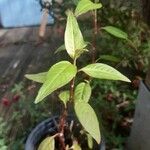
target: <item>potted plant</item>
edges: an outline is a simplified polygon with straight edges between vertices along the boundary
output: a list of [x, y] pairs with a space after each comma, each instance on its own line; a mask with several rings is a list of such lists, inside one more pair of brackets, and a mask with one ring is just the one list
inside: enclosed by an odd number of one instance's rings
[[[102, 7], [101, 3], [94, 3], [89, 0], [80, 0], [77, 5], [75, 11], [69, 10], [66, 12], [67, 16], [67, 21], [64, 38], [65, 46], [66, 51], [71, 58], [70, 62], [65, 60], [58, 62], [52, 66], [50, 68], [48, 72], [46, 72], [35, 74], [27, 74], [26, 78], [37, 82], [42, 83], [42, 85], [35, 100], [35, 104], [36, 104], [44, 100], [45, 96], [46, 97], [56, 90], [68, 84], [70, 84], [69, 90], [62, 91], [59, 95], [59, 99], [61, 100], [64, 105], [64, 109], [60, 116], [55, 116], [46, 120], [37, 126], [31, 133], [27, 141], [25, 149], [28, 150], [52, 150], [56, 149], [61, 150], [66, 150], [97, 149], [101, 149], [102, 143], [99, 125], [97, 117], [93, 109], [89, 103], [92, 91], [90, 84], [93, 78], [102, 79], [115, 80], [119, 80], [127, 82], [130, 82], [130, 80], [118, 71], [112, 67], [102, 63], [96, 63], [94, 59], [92, 64], [89, 64], [80, 68], [77, 65], [78, 60], [83, 53], [87, 51], [87, 42], [85, 42], [78, 24], [77, 17], [89, 11], [98, 9]], [[76, 79], [82, 74], [86, 74], [86, 81], [83, 77], [83, 81], [76, 85]], [[75, 117], [68, 113], [68, 107], [73, 106], [76, 116]], [[96, 142], [97, 144], [92, 145]]]

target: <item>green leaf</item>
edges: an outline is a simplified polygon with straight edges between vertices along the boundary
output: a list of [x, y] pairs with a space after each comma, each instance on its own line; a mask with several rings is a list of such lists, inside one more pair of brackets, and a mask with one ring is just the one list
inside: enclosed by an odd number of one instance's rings
[[75, 102], [88, 102], [90, 98], [91, 94], [91, 88], [89, 84], [90, 83], [81, 82], [83, 83], [78, 84], [75, 90]]
[[72, 146], [71, 149], [76, 150], [82, 150], [80, 146], [77, 141], [74, 141]]
[[8, 147], [4, 145], [2, 145], [2, 148], [0, 145], [0, 149], [3, 150], [8, 150]]
[[91, 149], [93, 149], [93, 139], [91, 135], [89, 134], [87, 134], [88, 147]]
[[104, 60], [109, 61], [117, 63], [121, 61], [120, 59], [114, 56], [110, 55], [101, 55], [99, 59], [100, 61], [101, 59]]
[[53, 137], [48, 137], [42, 141], [38, 148], [38, 150], [54, 150], [55, 148], [55, 139], [54, 141], [55, 136], [51, 136]]
[[43, 83], [46, 81], [47, 72], [41, 72], [43, 73], [33, 74], [26, 74], [25, 77], [30, 80], [32, 80], [36, 82]]
[[79, 28], [79, 26], [76, 19], [74, 15], [71, 11], [68, 11], [67, 23], [65, 33], [65, 45], [67, 52], [68, 53], [70, 57], [74, 59], [79, 57], [84, 51], [84, 47], [85, 48], [87, 44], [85, 43], [81, 32]]
[[75, 103], [75, 111], [78, 118], [80, 122], [84, 128], [97, 142], [98, 143], [100, 143], [101, 138], [100, 133], [99, 125], [97, 117], [93, 109], [88, 103], [82, 102], [79, 102]]
[[112, 35], [118, 38], [119, 38], [127, 40], [128, 38], [127, 32], [126, 34], [124, 31], [123, 31], [115, 27], [111, 26], [105, 26], [107, 27], [102, 27], [102, 29], [103, 29]]
[[77, 71], [77, 70], [76, 66], [72, 65], [70, 62], [66, 61], [62, 61], [58, 63], [57, 63], [51, 67], [49, 71], [48, 72], [46, 80], [40, 89], [36, 98], [35, 103], [37, 103], [41, 101], [47, 96], [57, 89], [65, 85], [70, 82], [75, 75], [76, 75]]
[[101, 63], [94, 63], [96, 64], [91, 64], [79, 70], [85, 72], [87, 74], [92, 77], [102, 79], [115, 80], [119, 80], [127, 82], [130, 82], [130, 80], [125, 76], [118, 71], [112, 67], [108, 65]]
[[64, 91], [60, 93], [59, 96], [60, 99], [64, 104], [66, 108], [66, 105], [69, 100], [70, 96], [70, 92], [68, 91]]
[[91, 10], [93, 10], [98, 9], [102, 7], [102, 4], [100, 3], [93, 3], [92, 1], [88, 0], [80, 0], [76, 8], [75, 12], [75, 16], [78, 16], [87, 12]]
[[62, 51], [66, 50], [65, 45], [64, 44], [60, 46], [55, 52], [55, 54]]

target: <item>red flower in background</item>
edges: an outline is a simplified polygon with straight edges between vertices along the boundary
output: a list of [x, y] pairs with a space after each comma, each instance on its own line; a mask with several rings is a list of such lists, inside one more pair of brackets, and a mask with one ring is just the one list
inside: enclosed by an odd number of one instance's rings
[[17, 94], [13, 96], [12, 101], [13, 102], [18, 102], [20, 98], [20, 96], [21, 95]]
[[11, 102], [10, 101], [8, 98], [5, 97], [1, 99], [1, 103], [5, 106], [10, 106]]

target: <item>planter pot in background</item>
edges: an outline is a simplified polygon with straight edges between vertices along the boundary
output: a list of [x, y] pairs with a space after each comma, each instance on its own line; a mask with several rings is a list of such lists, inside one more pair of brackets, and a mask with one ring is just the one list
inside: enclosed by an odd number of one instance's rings
[[150, 150], [150, 91], [144, 83], [142, 80], [140, 84], [139, 92], [137, 100], [135, 113], [134, 117], [134, 121], [132, 127], [131, 134], [128, 141], [127, 145], [127, 149], [130, 150]]
[[[25, 146], [25, 150], [37, 150], [37, 147], [41, 141], [43, 139], [48, 135], [53, 135], [58, 131], [56, 131], [57, 129], [56, 124], [58, 123], [58, 119], [59, 120], [57, 116], [56, 117], [50, 118], [42, 122], [35, 127], [30, 134], [26, 142]], [[102, 140], [101, 144], [98, 146], [100, 147], [99, 150], [105, 150], [105, 142]], [[66, 121], [71, 122], [73, 120], [71, 116], [70, 116], [66, 119], [69, 119]]]

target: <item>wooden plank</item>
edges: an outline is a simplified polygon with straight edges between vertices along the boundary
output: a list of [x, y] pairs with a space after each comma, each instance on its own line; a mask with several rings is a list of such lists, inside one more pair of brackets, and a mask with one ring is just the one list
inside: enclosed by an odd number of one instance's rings
[[11, 46], [1, 47], [0, 50], [0, 76], [1, 78], [7, 68], [14, 58], [18, 50], [20, 49], [21, 45], [13, 45]]

